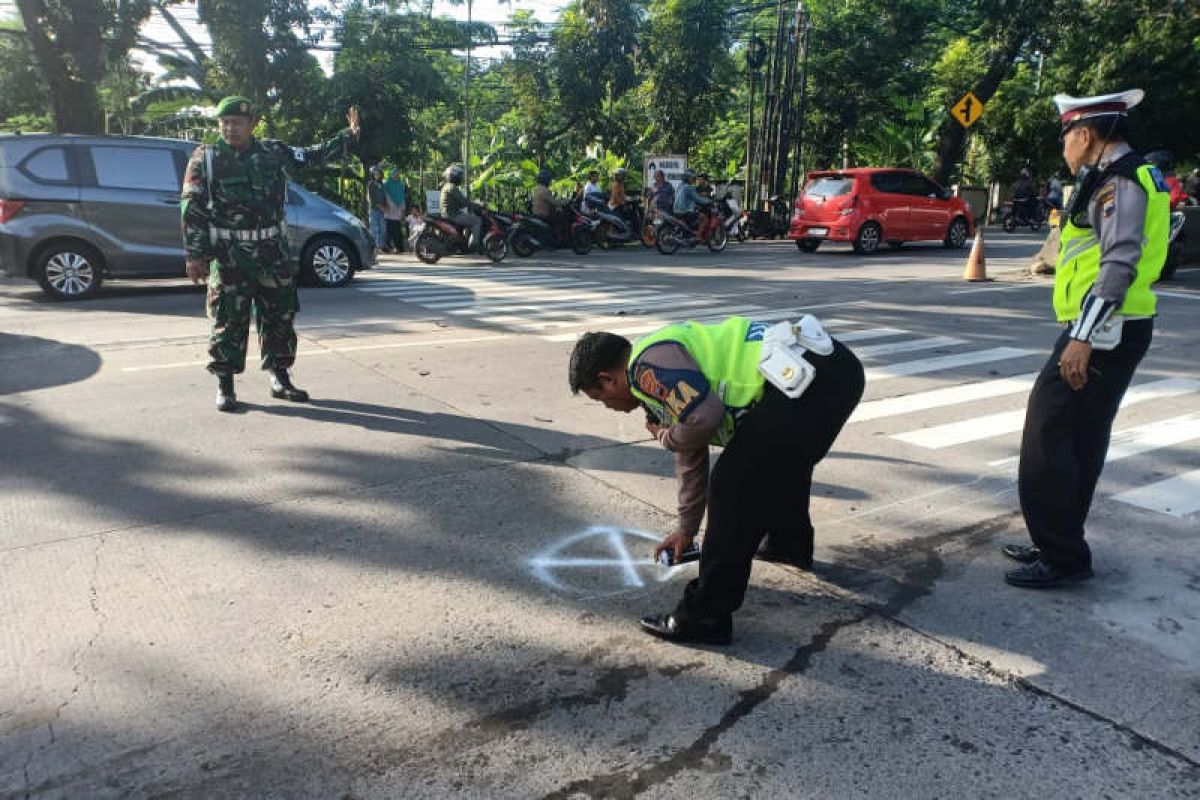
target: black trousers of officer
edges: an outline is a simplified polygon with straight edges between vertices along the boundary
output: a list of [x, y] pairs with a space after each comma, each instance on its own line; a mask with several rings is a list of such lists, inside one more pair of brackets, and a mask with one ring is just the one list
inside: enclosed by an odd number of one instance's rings
[[1075, 392], [1061, 377], [1058, 360], [1070, 339], [1066, 331], [1058, 338], [1051, 356], [1037, 378], [1029, 400], [1022, 439], [1018, 484], [1022, 512], [1032, 540], [1041, 549], [1043, 561], [1065, 571], [1085, 570], [1091, 567], [1091, 552], [1084, 538], [1084, 525], [1106, 457], [1113, 422], [1125, 392], [1152, 339], [1153, 319], [1125, 321], [1120, 344], [1111, 351], [1092, 350], [1087, 385]]
[[675, 614], [682, 621], [723, 622], [742, 604], [756, 550], [765, 534], [770, 534], [772, 547], [792, 553], [812, 553], [813, 529], [808, 509], [814, 467], [825, 456], [862, 396], [865, 381], [862, 365], [849, 349], [835, 341], [835, 351], [825, 358], [812, 353], [806, 356], [816, 367], [815, 379], [801, 397], [792, 400], [768, 383], [762, 400], [740, 420], [735, 435], [718, 458], [711, 476], [708, 494], [708, 523], [704, 537], [698, 578], [689, 583]]

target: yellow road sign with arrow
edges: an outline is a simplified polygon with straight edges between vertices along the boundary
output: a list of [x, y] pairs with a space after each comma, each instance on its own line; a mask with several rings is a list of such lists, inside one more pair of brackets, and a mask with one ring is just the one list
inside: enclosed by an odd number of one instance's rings
[[968, 128], [977, 121], [983, 112], [984, 104], [969, 90], [951, 109], [951, 114], [964, 128]]

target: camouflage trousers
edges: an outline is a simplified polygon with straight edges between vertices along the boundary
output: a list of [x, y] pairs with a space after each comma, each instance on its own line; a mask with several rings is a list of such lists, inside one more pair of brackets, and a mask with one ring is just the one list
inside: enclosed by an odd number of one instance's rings
[[227, 243], [227, 248], [211, 263], [206, 305], [211, 323], [208, 370], [217, 375], [242, 373], [245, 367], [250, 317], [254, 315], [258, 334], [262, 369], [289, 368], [294, 364], [298, 341], [294, 329], [294, 317], [299, 308], [297, 289], [291, 267], [280, 253], [284, 248], [275, 242], [256, 243]]

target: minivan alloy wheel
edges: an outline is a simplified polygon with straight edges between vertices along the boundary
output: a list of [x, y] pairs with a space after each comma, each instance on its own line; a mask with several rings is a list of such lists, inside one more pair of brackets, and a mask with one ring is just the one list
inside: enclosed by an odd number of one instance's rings
[[344, 280], [352, 267], [348, 253], [342, 248], [334, 244], [324, 244], [314, 251], [312, 260], [314, 272], [320, 282], [326, 284], [335, 284]]
[[86, 257], [78, 253], [64, 251], [54, 255], [47, 261], [45, 269], [46, 279], [57, 292], [69, 296], [81, 295], [90, 289], [95, 279], [94, 269]]

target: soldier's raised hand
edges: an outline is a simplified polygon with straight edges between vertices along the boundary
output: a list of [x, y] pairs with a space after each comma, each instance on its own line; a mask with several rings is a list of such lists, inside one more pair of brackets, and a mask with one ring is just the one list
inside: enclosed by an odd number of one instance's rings
[[347, 117], [348, 125], [352, 134], [356, 138], [360, 135], [361, 128], [359, 110], [355, 104], [348, 108]]
[[207, 261], [203, 259], [192, 259], [190, 258], [186, 260], [186, 274], [191, 280], [193, 284], [199, 283], [207, 278], [209, 274], [209, 265]]

